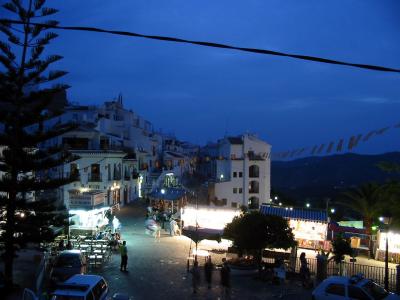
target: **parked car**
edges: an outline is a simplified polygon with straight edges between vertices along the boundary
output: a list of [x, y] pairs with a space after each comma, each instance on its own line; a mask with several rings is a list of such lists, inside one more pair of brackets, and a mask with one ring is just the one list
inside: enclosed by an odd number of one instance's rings
[[361, 275], [351, 277], [337, 276], [332, 276], [326, 279], [319, 285], [315, 289], [312, 294], [312, 300], [340, 300], [344, 299], [371, 300], [389, 300], [400, 299], [400, 296], [389, 292], [373, 281], [369, 279], [366, 279]]
[[52, 293], [51, 300], [105, 300], [107, 297], [109, 291], [107, 282], [105, 280], [102, 276], [94, 275], [74, 275], [62, 284], [58, 286], [56, 290]]
[[58, 255], [53, 265], [50, 275], [50, 279], [52, 284], [58, 284], [63, 282], [72, 276], [76, 274], [85, 274], [87, 270], [86, 259], [84, 255], [78, 250], [65, 250]]

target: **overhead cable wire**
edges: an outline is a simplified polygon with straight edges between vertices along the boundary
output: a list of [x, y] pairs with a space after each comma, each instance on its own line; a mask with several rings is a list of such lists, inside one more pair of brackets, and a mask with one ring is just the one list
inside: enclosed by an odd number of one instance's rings
[[[319, 57], [304, 55], [287, 53], [265, 49], [261, 49], [236, 46], [212, 42], [202, 41], [197, 41], [165, 36], [151, 35], [142, 34], [133, 32], [113, 30], [103, 29], [94, 27], [74, 26], [63, 26], [38, 23], [32, 23], [30, 25], [46, 28], [50, 28], [62, 30], [81, 31], [104, 33], [115, 35], [134, 37], [156, 40], [171, 42], [191, 44], [201, 46], [234, 50], [252, 53], [277, 56], [286, 57], [302, 60], [318, 62], [328, 64], [341, 65], [370, 70], [388, 72], [400, 73], [400, 69], [374, 65], [354, 63], [341, 61]], [[0, 19], [0, 24], [25, 24], [24, 22], [16, 20], [4, 19]]]

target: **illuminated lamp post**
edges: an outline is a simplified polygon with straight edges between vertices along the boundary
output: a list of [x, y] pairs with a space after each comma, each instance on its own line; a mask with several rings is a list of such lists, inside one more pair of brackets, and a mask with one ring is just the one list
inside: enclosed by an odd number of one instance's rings
[[386, 233], [385, 250], [385, 266], [384, 285], [385, 289], [388, 290], [389, 288], [389, 269], [388, 265], [389, 255], [389, 241], [388, 243], [389, 235], [389, 228], [392, 220], [391, 216], [386, 216], [384, 217], [379, 217], [379, 221], [383, 223], [385, 228]]

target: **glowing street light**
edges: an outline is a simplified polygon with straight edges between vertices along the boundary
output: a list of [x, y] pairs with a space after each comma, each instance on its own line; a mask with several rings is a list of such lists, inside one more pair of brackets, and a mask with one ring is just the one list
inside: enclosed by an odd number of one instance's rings
[[279, 202], [279, 206], [282, 206], [282, 204], [283, 203]]
[[165, 192], [165, 189], [161, 189], [161, 194], [165, 194], [166, 190]]
[[277, 200], [278, 200], [278, 196], [275, 196], [274, 199]]
[[335, 208], [331, 208], [330, 211], [332, 214], [335, 213]]
[[306, 207], [309, 208], [310, 208], [310, 203], [306, 203]]

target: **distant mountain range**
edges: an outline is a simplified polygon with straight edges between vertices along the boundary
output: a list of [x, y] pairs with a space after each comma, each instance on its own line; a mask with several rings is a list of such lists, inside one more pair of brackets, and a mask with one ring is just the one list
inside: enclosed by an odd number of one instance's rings
[[273, 161], [271, 165], [271, 184], [273, 189], [282, 193], [299, 202], [305, 201], [307, 199], [314, 200], [326, 197], [334, 198], [342, 191], [350, 187], [354, 187], [367, 182], [376, 182], [381, 183], [391, 178], [395, 178], [400, 179], [400, 174], [386, 173], [377, 167], [378, 163], [383, 162], [392, 162], [400, 164], [400, 152], [393, 152], [377, 155], [367, 155], [351, 154], [335, 155], [324, 157], [311, 157], [299, 159], [291, 161]]

